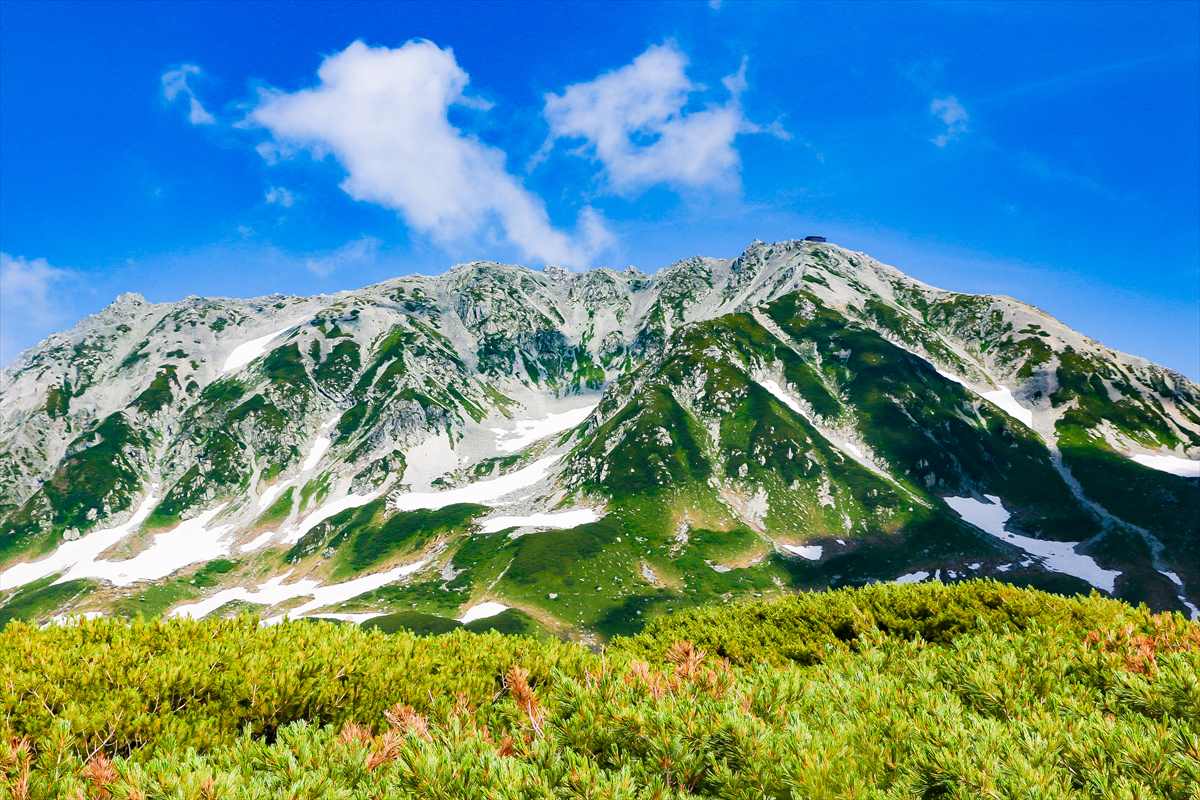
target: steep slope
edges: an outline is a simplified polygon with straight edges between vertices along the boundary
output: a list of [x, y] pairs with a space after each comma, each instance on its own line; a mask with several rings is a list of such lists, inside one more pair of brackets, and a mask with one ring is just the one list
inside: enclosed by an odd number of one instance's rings
[[31, 350], [0, 377], [0, 605], [41, 620], [67, 610], [200, 616], [254, 606], [269, 616], [337, 615], [358, 621], [386, 613], [424, 621], [520, 612], [552, 631], [585, 635], [634, 631], [649, 617], [719, 597], [891, 580], [985, 576], [1067, 592], [1097, 590], [1157, 607], [1194, 610], [1200, 596], [1200, 388], [1174, 372], [1108, 349], [1018, 300], [938, 291], [866, 256], [825, 243], [755, 243], [735, 260], [689, 258], [657, 273], [539, 270], [476, 261], [437, 275], [400, 278], [353, 292], [310, 298], [200, 299], [157, 305], [127, 294], [103, 312]]

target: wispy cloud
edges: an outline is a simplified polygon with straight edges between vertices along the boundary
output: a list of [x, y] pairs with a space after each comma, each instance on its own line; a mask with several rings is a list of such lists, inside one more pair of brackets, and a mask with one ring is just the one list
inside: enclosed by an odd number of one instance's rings
[[52, 266], [43, 258], [27, 259], [0, 252], [0, 365], [6, 365], [23, 349], [53, 331], [69, 318], [68, 309], [62, 299], [61, 286], [77, 278], [77, 272]]
[[268, 188], [265, 194], [265, 202], [269, 204], [281, 206], [285, 208], [289, 208], [293, 206], [295, 201], [295, 195], [285, 187], [273, 186]]
[[294, 92], [264, 91], [247, 121], [268, 131], [273, 138], [258, 148], [268, 161], [279, 161], [304, 149], [319, 158], [332, 155], [348, 173], [340, 188], [356, 199], [397, 210], [411, 227], [446, 243], [496, 231], [526, 258], [568, 265], [586, 265], [613, 240], [598, 212], [585, 208], [572, 235], [553, 226], [543, 203], [505, 169], [505, 154], [457, 128], [446, 116], [453, 105], [468, 105], [482, 113], [486, 106], [464, 95], [469, 76], [457, 63], [453, 52], [423, 40], [413, 40], [397, 48], [371, 47], [358, 41], [321, 62], [316, 86]]
[[930, 104], [930, 113], [944, 125], [944, 130], [930, 140], [936, 147], [943, 148], [960, 137], [968, 130], [969, 116], [967, 111], [954, 95], [934, 98]]
[[1200, 57], [1200, 51], [1195, 47], [1164, 51], [1144, 56], [1085, 66], [1073, 71], [1059, 72], [1045, 77], [1024, 82], [992, 93], [979, 99], [980, 104], [1002, 103], [1007, 101], [1040, 94], [1056, 94], [1093, 83], [1102, 82], [1112, 76], [1158, 65], [1184, 61], [1196, 62]]
[[1084, 190], [1110, 201], [1126, 201], [1130, 198], [1114, 190], [1092, 177], [1075, 171], [1033, 152], [1023, 150], [1011, 155], [1015, 164], [1030, 175], [1049, 183], [1058, 183]]
[[196, 96], [189, 82], [191, 77], [200, 75], [203, 71], [195, 64], [184, 64], [176, 68], [168, 70], [162, 74], [161, 79], [163, 94], [167, 102], [174, 102], [178, 99], [185, 99], [188, 104], [189, 112], [188, 119], [194, 125], [210, 125], [216, 122], [215, 117], [207, 111]]
[[544, 115], [550, 126], [549, 147], [557, 139], [579, 139], [586, 143], [582, 151], [600, 161], [612, 190], [628, 195], [660, 183], [678, 188], [717, 187], [734, 188], [739, 184], [740, 157], [733, 143], [739, 134], [765, 132], [787, 137], [781, 126], [760, 127], [746, 118], [740, 100], [747, 87], [745, 59], [738, 71], [722, 80], [728, 95], [727, 101], [695, 110], [686, 110], [693, 96], [703, 88], [687, 76], [688, 57], [672, 42], [650, 47], [629, 64], [585, 82], [570, 85], [560, 94], [546, 94]]
[[368, 265], [376, 259], [380, 248], [380, 241], [373, 237], [364, 237], [347, 243], [336, 249], [327, 253], [307, 257], [305, 267], [316, 276], [325, 278], [340, 270]]

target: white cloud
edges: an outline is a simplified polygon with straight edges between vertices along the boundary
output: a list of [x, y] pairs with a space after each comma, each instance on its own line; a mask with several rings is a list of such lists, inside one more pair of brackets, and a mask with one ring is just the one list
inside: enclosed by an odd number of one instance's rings
[[291, 208], [295, 201], [295, 196], [291, 191], [284, 187], [279, 187], [273, 186], [268, 188], [265, 194], [265, 203], [279, 205], [285, 208]]
[[193, 64], [184, 64], [177, 68], [164, 72], [161, 78], [163, 93], [167, 101], [172, 102], [181, 97], [188, 101], [189, 111], [189, 121], [194, 125], [206, 125], [215, 123], [215, 117], [205, 109], [196, 96], [189, 83], [189, 76], [199, 75], [202, 71], [199, 67]]
[[331, 154], [348, 172], [340, 187], [354, 198], [398, 210], [410, 226], [445, 243], [498, 231], [527, 258], [569, 265], [585, 265], [612, 240], [599, 215], [589, 209], [581, 214], [576, 235], [567, 234], [553, 227], [543, 203], [506, 171], [504, 153], [463, 132], [448, 121], [448, 109], [456, 104], [482, 111], [487, 105], [463, 96], [469, 77], [456, 62], [452, 52], [427, 41], [413, 40], [398, 48], [370, 47], [358, 41], [321, 62], [316, 87], [292, 92], [265, 91], [247, 121], [267, 129], [274, 139], [258, 149], [268, 161], [289, 157], [299, 150], [307, 150], [319, 158]]
[[945, 130], [930, 140], [934, 144], [939, 148], [943, 148], [966, 132], [968, 128], [969, 114], [956, 97], [950, 96], [935, 98], [930, 103], [930, 113], [943, 123]]
[[375, 260], [378, 253], [380, 244], [379, 240], [372, 237], [364, 237], [352, 241], [324, 255], [308, 257], [305, 261], [306, 268], [315, 275], [324, 278], [343, 268], [350, 267], [363, 266]]
[[8, 364], [19, 352], [54, 330], [67, 320], [67, 308], [55, 286], [72, 279], [77, 275], [73, 271], [54, 267], [44, 259], [27, 259], [0, 252], [0, 364]]
[[704, 88], [686, 77], [687, 58], [672, 42], [650, 47], [631, 63], [589, 81], [568, 86], [561, 94], [546, 94], [544, 114], [551, 128], [551, 139], [584, 139], [585, 149], [602, 163], [613, 190], [626, 195], [659, 183], [685, 188], [712, 186], [736, 187], [741, 163], [733, 142], [739, 134], [766, 132], [785, 138], [788, 134], [777, 124], [764, 129], [746, 119], [739, 100], [746, 87], [745, 60], [738, 72], [722, 80], [730, 98], [723, 104], [711, 104], [701, 109], [686, 111], [690, 96]]

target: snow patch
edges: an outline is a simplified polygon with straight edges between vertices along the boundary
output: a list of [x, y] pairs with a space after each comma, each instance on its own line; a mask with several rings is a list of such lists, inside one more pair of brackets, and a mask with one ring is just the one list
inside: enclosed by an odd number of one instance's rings
[[209, 561], [229, 554], [231, 544], [225, 536], [233, 530], [233, 523], [209, 528], [209, 524], [225, 509], [227, 504], [222, 504], [180, 524], [169, 531], [155, 535], [151, 545], [131, 558], [118, 561], [97, 560], [76, 564], [58, 579], [56, 583], [82, 578], [92, 578], [104, 580], [116, 586], [126, 586], [134, 583], [161, 579], [189, 565]]
[[848, 454], [859, 463], [878, 474], [885, 475], [883, 471], [869, 459], [861, 449], [853, 443], [834, 436], [829, 432], [818, 426], [797, 400], [789, 394], [775, 380], [767, 379], [759, 381], [760, 385], [795, 412], [804, 418], [819, 431], [821, 435], [837, 448]]
[[17, 563], [0, 574], [0, 591], [6, 591], [72, 568], [81, 564], [91, 563], [102, 553], [138, 529], [160, 500], [151, 492], [144, 499], [127, 521], [115, 527], [89, 533], [77, 540], [64, 542], [52, 554], [38, 561]]
[[788, 553], [799, 556], [808, 560], [815, 561], [821, 558], [823, 550], [822, 546], [818, 545], [800, 545], [800, 546], [784, 544], [778, 545]]
[[239, 551], [243, 553], [252, 552], [264, 546], [276, 535], [276, 531], [266, 531], [248, 542], [244, 543], [239, 547]]
[[291, 573], [273, 577], [255, 588], [235, 587], [224, 589], [203, 600], [176, 608], [169, 616], [201, 619], [229, 602], [240, 601], [266, 606], [272, 606], [294, 598], [309, 596], [311, 600], [280, 616], [298, 618], [324, 607], [337, 604], [394, 582], [421, 569], [430, 563], [431, 557], [410, 564], [402, 565], [386, 571], [367, 575], [337, 584], [323, 585], [318, 580], [306, 578], [287, 584], [282, 583]]
[[[1200, 608], [1189, 601], [1182, 591], [1177, 595], [1180, 602], [1188, 609], [1190, 618], [1194, 620], [1200, 619]], [[1160, 570], [1160, 573], [1166, 577], [1182, 590], [1184, 586], [1182, 579], [1173, 571]]]
[[315, 440], [302, 465], [301, 472], [308, 472], [318, 464], [330, 446], [332, 441], [329, 432], [340, 417], [334, 416], [322, 424], [321, 431]]
[[285, 327], [261, 337], [243, 343], [234, 348], [227, 357], [220, 372], [224, 374], [237, 370], [247, 365], [265, 353], [269, 344], [278, 337], [298, 324], [294, 322]]
[[470, 608], [457, 620], [464, 625], [479, 619], [487, 618], [498, 615], [508, 609], [508, 606], [498, 602], [491, 601], [487, 601], [475, 605]]
[[465, 503], [486, 504], [524, 488], [535, 485], [546, 477], [551, 466], [559, 460], [560, 455], [554, 455], [536, 461], [521, 469], [494, 479], [476, 482], [462, 487], [435, 492], [411, 492], [395, 496], [391, 501], [392, 508], [402, 511], [421, 509], [438, 509], [452, 504]]
[[1032, 411], [1021, 406], [1007, 387], [1001, 386], [997, 390], [981, 393], [981, 396], [993, 403], [1014, 418], [1020, 421], [1032, 430], [1033, 426], [1033, 415]]
[[594, 522], [601, 518], [593, 509], [582, 508], [555, 512], [537, 513], [520, 516], [500, 516], [492, 517], [481, 522], [481, 532], [486, 533], [494, 533], [511, 527], [532, 527], [564, 529]]
[[516, 421], [513, 429], [491, 428], [497, 439], [496, 448], [502, 452], [514, 452], [522, 449], [528, 445], [553, 434], [573, 428], [583, 422], [596, 406], [596, 403], [583, 407], [559, 413], [553, 413], [539, 419]]
[[50, 619], [48, 624], [60, 626], [78, 624], [83, 621], [103, 618], [107, 615], [101, 611], [86, 611], [84, 612], [73, 612], [56, 615]]
[[776, 381], [768, 379], [760, 381], [760, 385], [792, 410], [807, 419], [807, 415], [796, 399], [786, 392], [782, 388]]
[[981, 392], [962, 378], [944, 371], [935, 365], [931, 364], [939, 375], [961, 385], [965, 388], [992, 403], [1031, 429], [1033, 428], [1033, 411], [1022, 407], [1007, 387], [1001, 386], [992, 391]]
[[1172, 455], [1158, 455], [1136, 454], [1129, 457], [1134, 461], [1146, 467], [1184, 477], [1200, 477], [1200, 461], [1188, 459]]
[[947, 497], [943, 499], [961, 518], [989, 534], [1017, 547], [1039, 560], [1047, 569], [1080, 578], [1099, 589], [1112, 593], [1120, 571], [1106, 570], [1100, 567], [1092, 557], [1075, 552], [1079, 543], [1036, 539], [1005, 531], [1004, 526], [1010, 516], [998, 496], [984, 495], [991, 503], [985, 503], [971, 497]]
[[907, 573], [899, 576], [892, 581], [893, 583], [902, 584], [917, 583], [925, 580], [930, 574], [925, 571], [915, 571], [917, 572]]
[[295, 525], [285, 531], [281, 542], [291, 544], [297, 542], [317, 525], [329, 518], [345, 510], [358, 507], [366, 504], [377, 498], [381, 492], [377, 491], [365, 494], [351, 494], [329, 501], [311, 512]]
[[259, 497], [257, 505], [258, 510], [262, 511], [269, 507], [273, 503], [289, 484], [284, 480], [267, 488]]

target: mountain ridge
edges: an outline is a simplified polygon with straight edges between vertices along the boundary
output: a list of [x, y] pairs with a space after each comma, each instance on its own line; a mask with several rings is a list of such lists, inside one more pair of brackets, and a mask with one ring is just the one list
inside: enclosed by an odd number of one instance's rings
[[[1005, 563], [992, 549], [1027, 540], [1019, 579], [1074, 592], [1097, 583], [1046, 566], [1085, 558], [1103, 590], [1160, 607], [1194, 608], [1200, 576], [1196, 536], [1197, 482], [1189, 476], [1200, 455], [1200, 387], [1173, 370], [1114, 351], [1018, 299], [937, 290], [865, 255], [827, 243], [755, 241], [736, 259], [687, 258], [653, 273], [603, 268], [582, 272], [471, 261], [434, 276], [400, 276], [359, 289], [311, 297], [199, 298], [154, 305], [130, 294], [27, 352], [0, 376], [0, 477], [0, 605], [31, 585], [12, 576], [99, 531], [117, 529], [152, 496], [154, 508], [121, 541], [125, 558], [154, 550], [155, 536], [209, 542], [193, 561], [166, 564], [133, 587], [176, 582], [217, 558], [237, 562], [213, 586], [289, 570], [329, 588], [333, 574], [365, 577], [423, 555], [471, 600], [517, 606], [576, 631], [616, 632], [639, 616], [710, 597], [877, 580], [918, 573], [973, 574]], [[621, 589], [600, 603], [554, 591], [540, 551], [524, 584], [509, 573], [556, 539], [581, 548], [560, 570], [575, 580], [620, 581]], [[514, 527], [487, 564], [453, 565], [463, 552], [496, 543], [488, 517], [555, 522]], [[437, 496], [451, 489], [475, 506], [417, 536], [411, 514], [453, 507]], [[95, 568], [79, 609], [120, 606], [109, 569]], [[481, 500], [478, 485], [513, 480], [517, 474], [532, 482]], [[1082, 550], [1038, 555], [1039, 542], [1076, 543]], [[930, 542], [904, 550], [901, 541], [928, 527]], [[408, 602], [442, 615], [450, 609], [424, 596]], [[355, 542], [379, 557], [345, 555]], [[970, 498], [965, 516], [944, 500]], [[928, 555], [950, 546], [954, 559]]]

